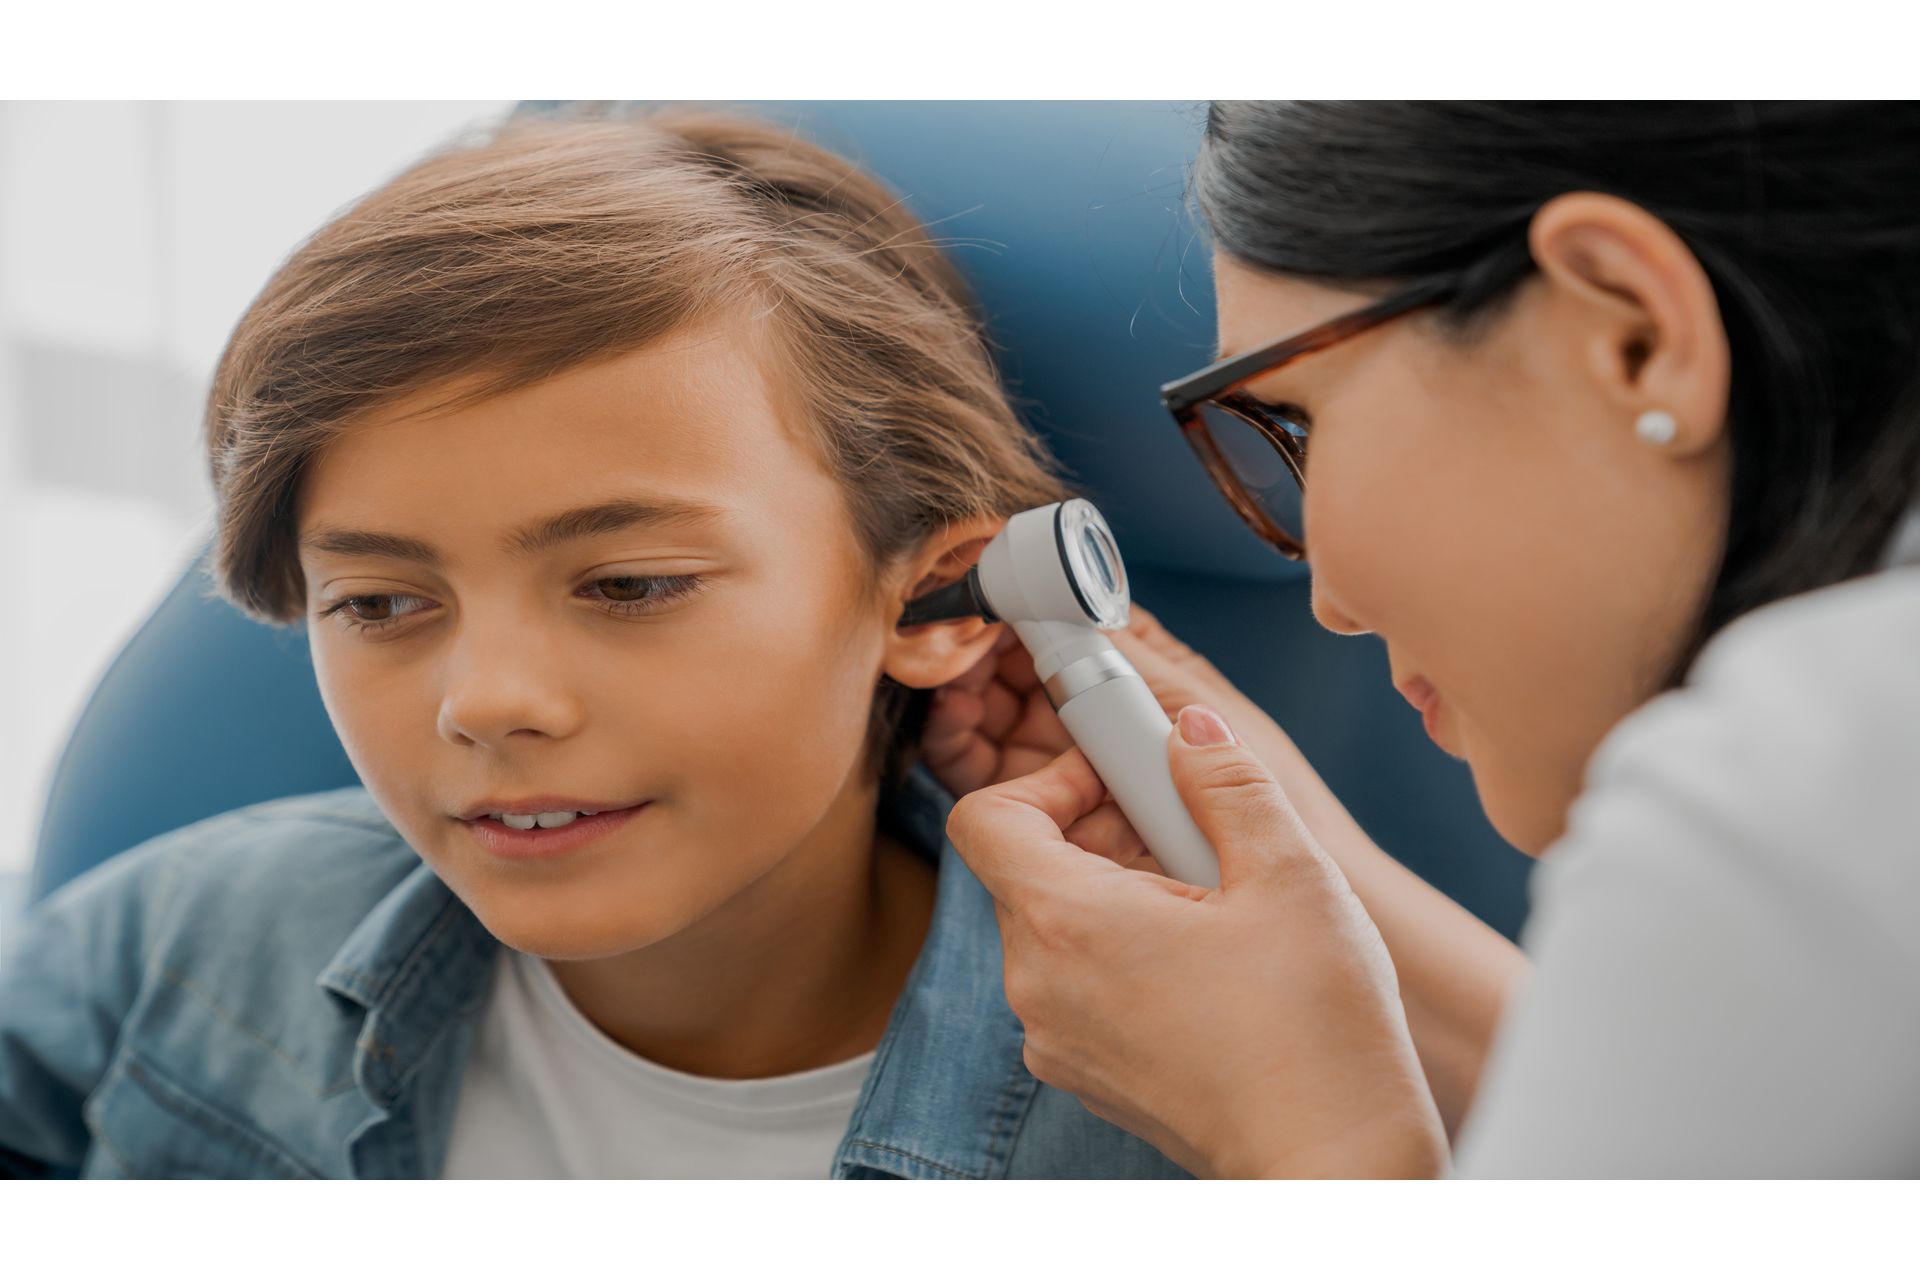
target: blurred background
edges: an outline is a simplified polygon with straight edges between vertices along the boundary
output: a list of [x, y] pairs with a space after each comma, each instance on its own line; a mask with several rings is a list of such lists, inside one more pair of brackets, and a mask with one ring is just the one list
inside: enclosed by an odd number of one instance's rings
[[17, 815], [0, 839], [0, 931], [23, 893], [36, 825], [57, 752], [104, 667], [197, 551], [209, 529], [210, 497], [199, 446], [201, 400], [226, 334], [280, 259], [329, 215], [439, 142], [503, 114], [508, 101], [323, 103], [0, 103], [0, 598], [14, 606], [0, 631], [4, 700], [0, 724], [0, 811]]

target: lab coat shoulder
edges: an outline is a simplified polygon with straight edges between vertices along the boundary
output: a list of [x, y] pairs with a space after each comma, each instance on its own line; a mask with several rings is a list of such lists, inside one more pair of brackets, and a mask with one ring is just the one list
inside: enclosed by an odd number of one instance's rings
[[[1920, 567], [1880, 573], [1777, 603], [1730, 624], [1703, 652], [1685, 687], [1657, 700], [1624, 723], [1596, 754], [1578, 823], [1598, 811], [1663, 797], [1675, 823], [1693, 823], [1707, 839], [1685, 842], [1687, 856], [1724, 859], [1745, 877], [1773, 876], [1775, 888], [1793, 892], [1808, 909], [1834, 911], [1856, 930], [1866, 928], [1920, 973], [1920, 932], [1910, 926], [1920, 902]], [[1571, 849], [1598, 843], [1574, 840]]]
[[1879, 1176], [1920, 1173], [1920, 937], [1911, 924], [1920, 906], [1920, 569], [1898, 569], [1763, 608], [1725, 629], [1704, 651], [1685, 687], [1659, 697], [1621, 723], [1596, 753], [1564, 838], [1544, 856], [1523, 941], [1536, 970], [1506, 1018], [1459, 1149], [1461, 1171], [1490, 1176]]

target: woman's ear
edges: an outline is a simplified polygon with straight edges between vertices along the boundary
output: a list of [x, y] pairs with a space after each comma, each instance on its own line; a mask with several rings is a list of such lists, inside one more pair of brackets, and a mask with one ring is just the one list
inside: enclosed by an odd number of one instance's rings
[[1542, 205], [1530, 227], [1530, 248], [1535, 261], [1559, 300], [1554, 317], [1577, 347], [1576, 361], [1601, 394], [1617, 406], [1624, 430], [1649, 409], [1673, 416], [1678, 430], [1663, 452], [1667, 457], [1691, 454], [1718, 443], [1724, 429], [1730, 385], [1730, 348], [1710, 278], [1685, 242], [1663, 221], [1632, 202], [1597, 192], [1572, 192]]
[[[898, 683], [915, 688], [936, 688], [964, 673], [989, 651], [1001, 631], [1000, 625], [970, 618], [894, 629], [888, 638], [883, 664], [883, 672]], [[899, 569], [891, 580], [886, 606], [896, 620], [908, 601], [963, 577], [978, 561], [987, 544], [1006, 524], [1003, 518], [984, 517], [953, 524], [929, 537]]]

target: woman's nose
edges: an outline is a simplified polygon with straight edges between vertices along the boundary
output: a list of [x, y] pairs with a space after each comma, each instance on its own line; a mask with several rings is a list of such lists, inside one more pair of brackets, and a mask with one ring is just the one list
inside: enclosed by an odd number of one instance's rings
[[1332, 601], [1316, 577], [1312, 593], [1312, 611], [1317, 621], [1327, 629], [1341, 635], [1354, 636], [1369, 634], [1370, 629], [1352, 617]]
[[518, 734], [562, 739], [578, 731], [584, 721], [584, 702], [573, 690], [565, 678], [566, 664], [535, 628], [496, 627], [484, 632], [473, 628], [457, 638], [449, 654], [437, 728], [443, 738], [457, 745], [500, 746]]

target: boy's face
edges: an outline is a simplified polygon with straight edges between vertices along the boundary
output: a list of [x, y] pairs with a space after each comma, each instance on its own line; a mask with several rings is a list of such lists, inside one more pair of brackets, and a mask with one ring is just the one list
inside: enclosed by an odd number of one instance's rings
[[[435, 387], [373, 415], [326, 448], [305, 478], [298, 515], [312, 649], [323, 699], [356, 769], [397, 829], [503, 942], [551, 958], [586, 958], [635, 950], [680, 932], [767, 875], [818, 832], [871, 817], [872, 789], [863, 753], [873, 690], [884, 666], [898, 600], [872, 588], [841, 493], [783, 408], [739, 329], [710, 325], [464, 408], [407, 417], [446, 396]], [[600, 815], [524, 832], [479, 812], [591, 810]]]

